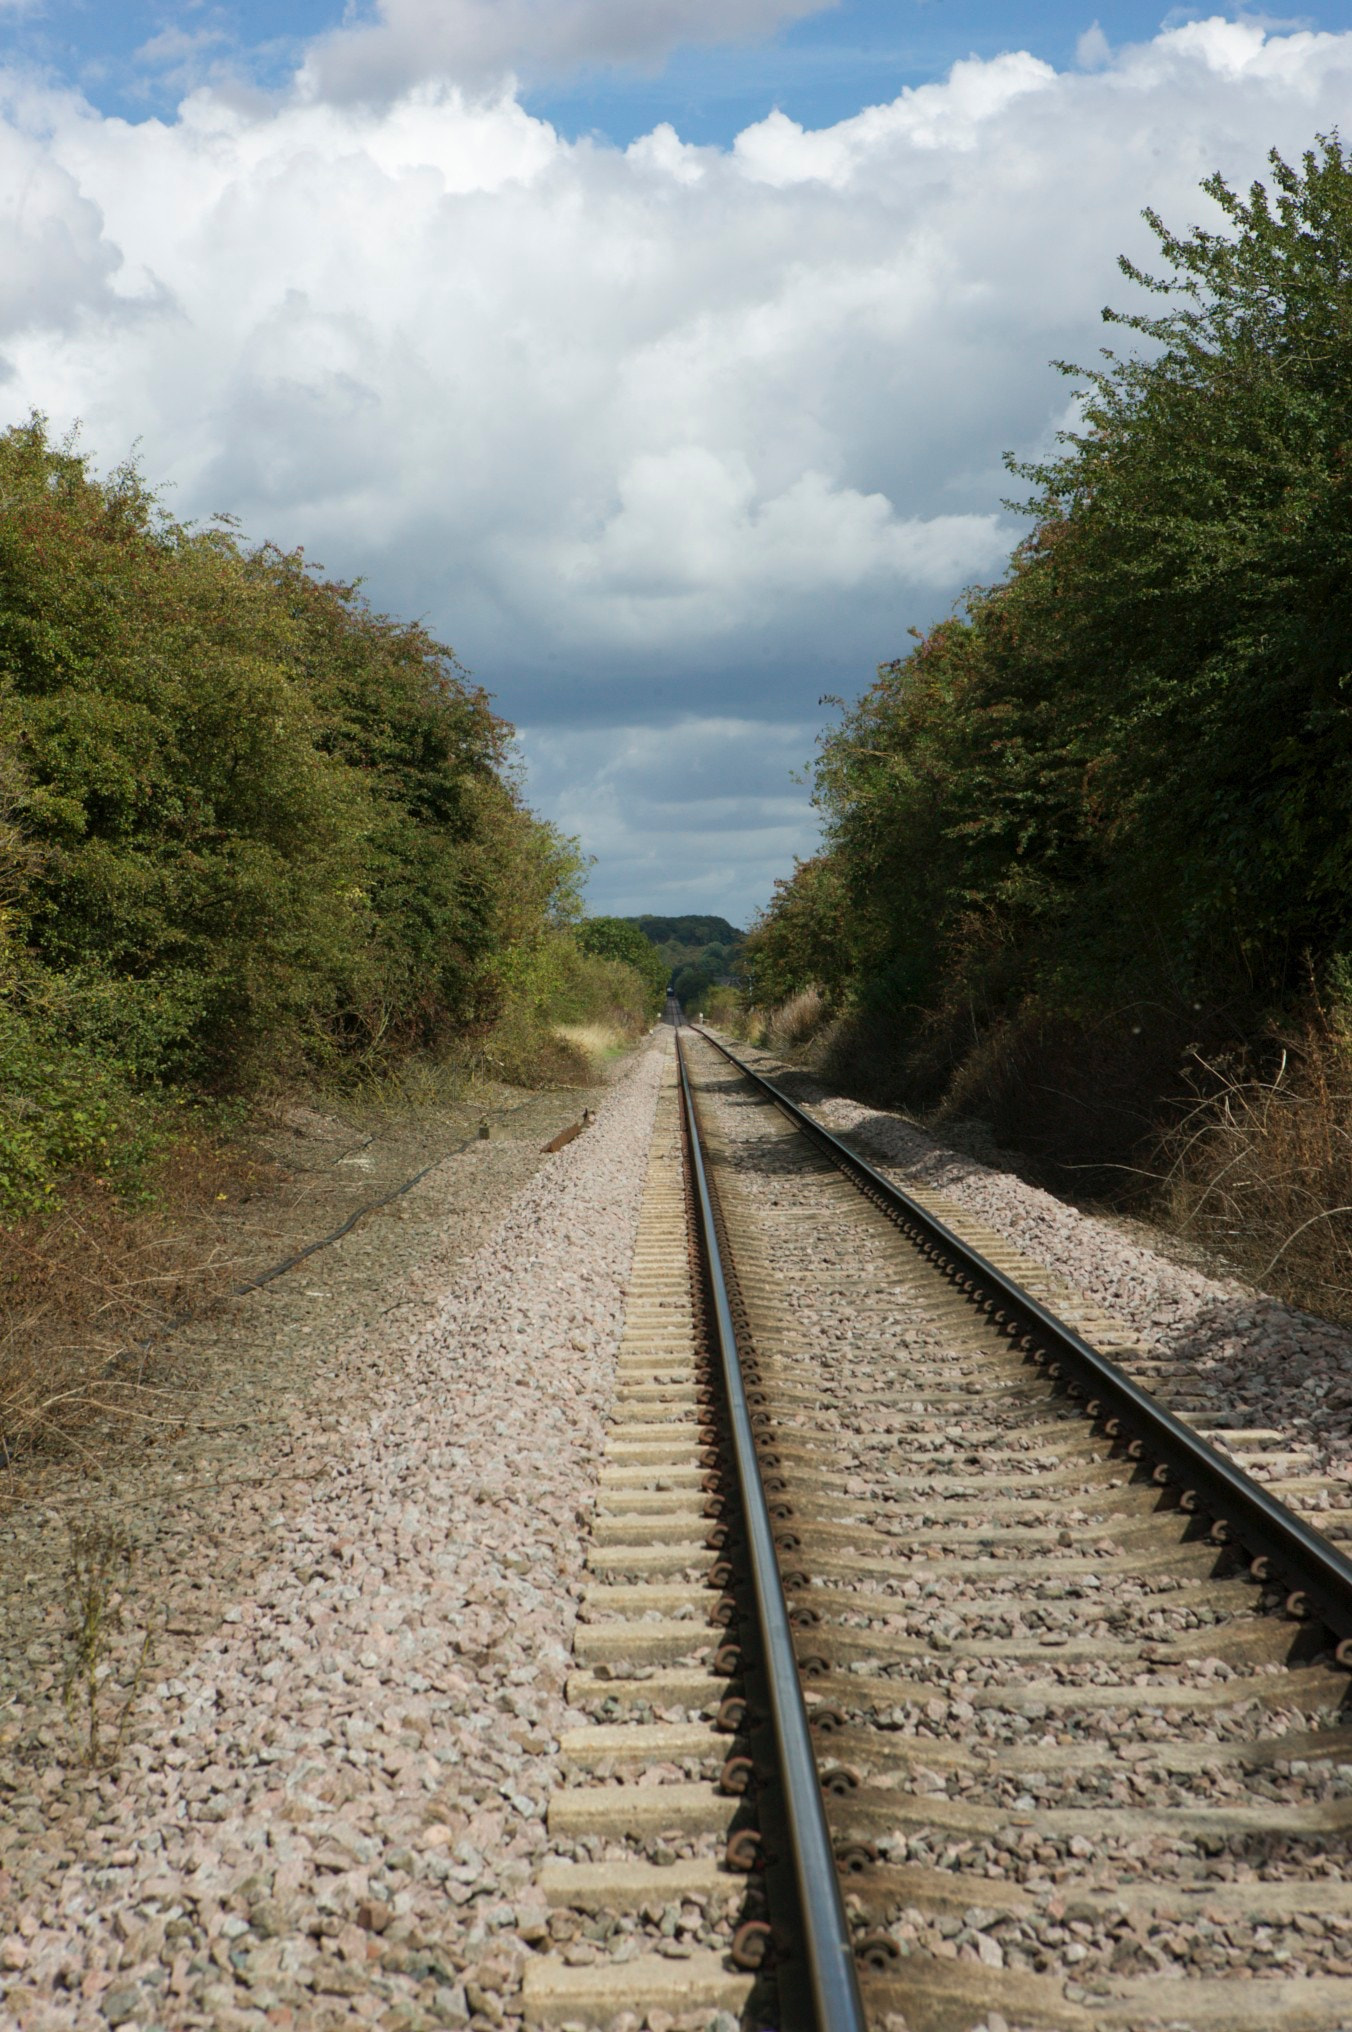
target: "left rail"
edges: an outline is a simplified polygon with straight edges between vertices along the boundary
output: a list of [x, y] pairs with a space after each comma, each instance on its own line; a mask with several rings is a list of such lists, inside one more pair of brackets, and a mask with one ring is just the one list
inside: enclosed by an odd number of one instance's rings
[[762, 1652], [761, 1673], [776, 1752], [780, 1813], [788, 1836], [798, 1909], [794, 1926], [798, 1984], [806, 1993], [816, 2032], [866, 2032], [866, 2019], [858, 1983], [849, 1925], [842, 1900], [833, 1844], [826, 1818], [771, 1522], [763, 1487], [694, 1095], [678, 1029], [676, 1041], [682, 1103], [686, 1124], [711, 1333], [716, 1343], [746, 1541], [746, 1555]]

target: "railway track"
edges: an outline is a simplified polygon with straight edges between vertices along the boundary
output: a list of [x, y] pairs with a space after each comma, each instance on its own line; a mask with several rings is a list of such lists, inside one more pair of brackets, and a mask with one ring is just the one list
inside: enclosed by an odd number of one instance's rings
[[[709, 1040], [683, 1031], [688, 1102], [675, 1059], [660, 1099], [569, 1694], [587, 1720], [561, 1743], [569, 1779], [549, 1807], [548, 1936], [524, 1980], [528, 2023], [816, 2027], [816, 2032], [1127, 2028], [1352, 2029], [1352, 1727], [1346, 1726], [1352, 1563], [1310, 1521], [1339, 1529], [1347, 1518], [1271, 1434], [1203, 1434], [1216, 1408], [1126, 1346], [1110, 1361], [1013, 1279], [994, 1239], [977, 1255], [926, 1205], [900, 1199]], [[1269, 1463], [1266, 1487], [1240, 1471], [1239, 1458]]]

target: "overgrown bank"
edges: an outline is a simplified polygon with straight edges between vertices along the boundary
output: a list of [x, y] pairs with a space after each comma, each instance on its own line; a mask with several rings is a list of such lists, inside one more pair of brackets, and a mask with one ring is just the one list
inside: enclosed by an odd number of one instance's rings
[[[475, 1077], [540, 1086], [590, 1077], [585, 1043], [635, 1037], [657, 1009], [660, 989], [582, 930], [578, 850], [526, 808], [513, 769], [510, 729], [444, 646], [421, 627], [373, 612], [355, 586], [326, 579], [299, 555], [244, 543], [229, 525], [190, 529], [172, 519], [132, 468], [104, 478], [37, 418], [0, 436], [0, 1434], [7, 1367], [43, 1341], [34, 1295], [63, 1279], [62, 1321], [161, 1314], [193, 1274], [178, 1245], [220, 1198], [267, 1187], [235, 1136], [260, 1099], [429, 1079], [440, 1097]], [[84, 1236], [85, 1296], [70, 1297]], [[136, 1294], [119, 1289], [138, 1262]]]
[[1052, 460], [1022, 469], [1034, 525], [1001, 584], [982, 590], [893, 664], [824, 740], [816, 776], [827, 846], [782, 886], [750, 941], [757, 1000], [774, 1007], [811, 991], [821, 998], [816, 1057], [836, 1080], [942, 1120], [975, 1115], [1055, 1181], [1161, 1205], [1288, 1295], [1343, 1317], [1352, 1309], [1352, 712], [1352, 161], [1337, 137], [1323, 137], [1296, 168], [1272, 157], [1270, 182], [1240, 196], [1215, 177], [1204, 187], [1223, 211], [1223, 230], [1175, 234], [1152, 216], [1166, 272], [1130, 277], [1161, 299], [1157, 313], [1108, 317], [1143, 343], [1081, 377], [1082, 417]]

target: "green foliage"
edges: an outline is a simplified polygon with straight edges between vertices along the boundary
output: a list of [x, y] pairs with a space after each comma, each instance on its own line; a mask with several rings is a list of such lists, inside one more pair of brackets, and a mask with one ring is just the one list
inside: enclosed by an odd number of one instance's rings
[[577, 927], [576, 938], [582, 952], [629, 967], [639, 978], [648, 1012], [655, 1017], [662, 1007], [667, 983], [667, 968], [649, 940], [633, 920], [602, 916], [585, 920]]
[[812, 982], [861, 1011], [882, 1012], [939, 1084], [982, 1039], [1030, 1008], [1091, 1025], [1132, 1004], [1189, 1009], [1199, 1000], [1274, 1009], [1315, 976], [1334, 984], [1352, 944], [1352, 161], [1337, 137], [1323, 137], [1296, 168], [1272, 155], [1270, 183], [1237, 195], [1217, 176], [1203, 186], [1224, 213], [1224, 230], [1174, 234], [1151, 214], [1167, 273], [1125, 272], [1163, 301], [1157, 314], [1104, 316], [1143, 339], [1144, 349], [1081, 374], [1082, 418], [1050, 461], [1024, 469], [1036, 525], [1001, 584], [969, 595], [965, 609], [889, 666], [822, 745], [816, 792], [828, 822], [828, 851], [782, 886], [749, 942], [758, 995], [776, 999]]
[[724, 919], [718, 916], [690, 915], [668, 917], [646, 914], [625, 921], [635, 924], [646, 938], [654, 945], [663, 948], [672, 945], [700, 950], [714, 945], [736, 950], [744, 935]]
[[354, 586], [325, 581], [297, 555], [243, 545], [227, 527], [193, 531], [168, 519], [132, 468], [100, 481], [70, 444], [54, 445], [39, 417], [0, 438], [0, 1077], [0, 1206], [31, 1207], [71, 1165], [114, 1169], [137, 1145], [144, 1096], [174, 1082], [226, 1092], [303, 1068], [373, 1065], [493, 1021], [532, 977], [533, 953], [557, 919], [576, 911], [577, 850], [525, 811], [508, 767], [510, 732], [444, 647], [421, 628], [371, 612]]
[[127, 1067], [68, 1037], [50, 1011], [25, 1006], [17, 993], [0, 1000], [0, 1207], [15, 1213], [33, 1213], [53, 1201], [58, 1176], [75, 1169], [91, 1172], [125, 1188], [132, 1185], [155, 1140], [156, 1112], [135, 1090]]
[[744, 934], [721, 917], [694, 915], [672, 917], [646, 915], [623, 921], [634, 927], [659, 955], [664, 980], [669, 979], [672, 990], [685, 1007], [695, 1010], [706, 1003], [715, 985], [736, 983], [742, 978]]

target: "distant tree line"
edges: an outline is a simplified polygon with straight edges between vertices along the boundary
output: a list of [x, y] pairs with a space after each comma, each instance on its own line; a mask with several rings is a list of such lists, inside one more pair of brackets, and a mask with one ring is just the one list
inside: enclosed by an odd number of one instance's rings
[[[1158, 275], [1121, 267], [1159, 306], [1105, 317], [1141, 343], [1090, 371], [1062, 365], [1083, 393], [1079, 422], [1046, 462], [1013, 467], [1030, 489], [1033, 526], [1000, 583], [980, 590], [894, 662], [823, 740], [815, 783], [826, 831], [824, 851], [783, 882], [748, 942], [756, 996], [769, 1003], [815, 983], [855, 1032], [887, 1055], [893, 1087], [923, 1101], [992, 1088], [1021, 1049], [1079, 1060], [1081, 1114], [1128, 1061], [1140, 1061], [1125, 1086], [1162, 1079], [1197, 1038], [1250, 1038], [1302, 996], [1345, 1007], [1352, 994], [1352, 161], [1337, 136], [1322, 137], [1295, 167], [1272, 154], [1269, 180], [1237, 194], [1217, 175], [1203, 185], [1225, 216], [1222, 228], [1177, 234], [1148, 212], [1161, 251]], [[1061, 1134], [1067, 1113], [1047, 1076], [1042, 1107]]]
[[699, 915], [674, 916], [642, 915], [628, 921], [658, 953], [672, 991], [689, 1013], [696, 1013], [717, 985], [738, 982], [743, 976], [743, 952], [746, 936], [722, 917]]

